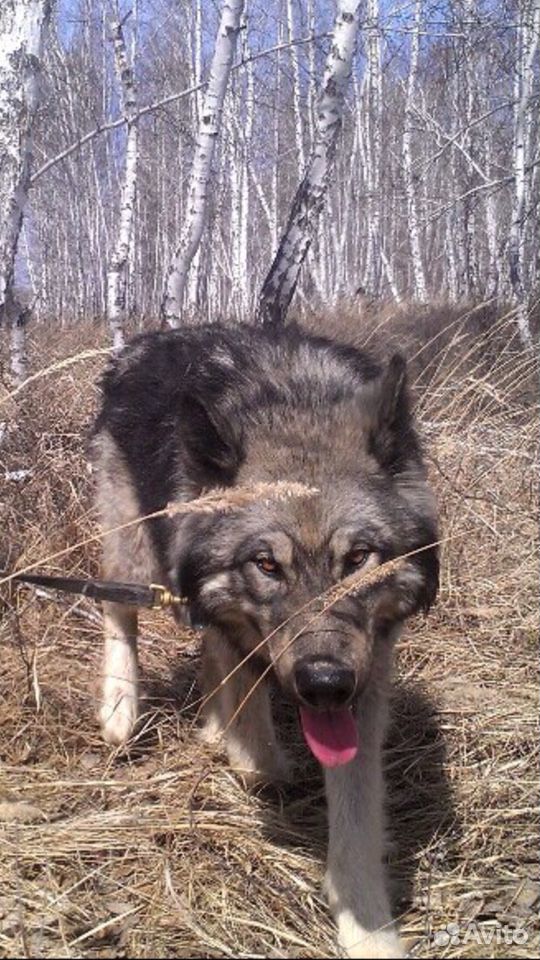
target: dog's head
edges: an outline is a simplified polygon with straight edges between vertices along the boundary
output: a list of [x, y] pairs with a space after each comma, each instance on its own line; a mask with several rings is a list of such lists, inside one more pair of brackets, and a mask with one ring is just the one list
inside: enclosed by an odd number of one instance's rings
[[[403, 361], [394, 357], [384, 373], [343, 402], [323, 410], [277, 411], [244, 438], [243, 461], [238, 474], [238, 482], [280, 479], [299, 480], [318, 490], [317, 495], [256, 503], [238, 512], [192, 517], [183, 523], [175, 556], [178, 588], [189, 597], [196, 620], [219, 625], [244, 656], [250, 654], [257, 663], [271, 664], [282, 688], [300, 705], [306, 739], [321, 762], [332, 764], [351, 757], [350, 710], [369, 684], [376, 684], [398, 625], [413, 612], [428, 608], [436, 595], [438, 579], [437, 539], [434, 505], [426, 483], [409, 410]], [[388, 575], [336, 600], [329, 591], [353, 573], [367, 573], [403, 554], [411, 554]]]

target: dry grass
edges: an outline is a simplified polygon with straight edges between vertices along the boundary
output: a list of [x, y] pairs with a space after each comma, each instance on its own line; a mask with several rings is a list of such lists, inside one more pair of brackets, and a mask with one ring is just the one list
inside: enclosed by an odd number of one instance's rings
[[[197, 644], [193, 634], [176, 632], [166, 614], [143, 614], [142, 661], [148, 688], [145, 728], [129, 757], [103, 746], [96, 727], [93, 681], [99, 662], [99, 611], [87, 600], [57, 602], [5, 584], [1, 623], [0, 720], [0, 956], [335, 957], [332, 925], [320, 893], [325, 837], [322, 783], [288, 717], [288, 733], [305, 774], [294, 788], [247, 792], [221, 758], [199, 743], [193, 733]], [[489, 335], [468, 328], [460, 313], [446, 309], [430, 322], [436, 341], [425, 349], [408, 341], [408, 354], [421, 352], [415, 363], [419, 412], [427, 440], [432, 477], [440, 498], [444, 547], [441, 598], [429, 618], [411, 623], [400, 645], [392, 737], [387, 756], [393, 840], [390, 856], [403, 932], [419, 957], [538, 955], [537, 705], [537, 660], [536, 417], [533, 362], [516, 347], [511, 319], [495, 321]], [[96, 355], [42, 377], [0, 407], [0, 418], [7, 426], [0, 448], [0, 569], [22, 568], [95, 534], [90, 503], [91, 478], [84, 461], [84, 436], [95, 402], [95, 380], [103, 361]], [[434, 947], [431, 935], [455, 920], [463, 925], [473, 918], [487, 931], [496, 923], [527, 927], [528, 943]], [[35, 332], [34, 370], [82, 351], [107, 346], [99, 328], [49, 337]], [[93, 543], [72, 551], [47, 569], [75, 575], [98, 574], [98, 550]], [[385, 313], [360, 327], [373, 343], [400, 338], [398, 321]], [[352, 310], [332, 325], [359, 323]], [[21, 479], [5, 479], [16, 470], [31, 471]]]

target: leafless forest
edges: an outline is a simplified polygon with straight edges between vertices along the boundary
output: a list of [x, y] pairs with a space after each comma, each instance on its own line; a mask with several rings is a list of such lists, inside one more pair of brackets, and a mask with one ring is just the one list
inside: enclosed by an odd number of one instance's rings
[[389, 849], [396, 914], [412, 957], [538, 957], [537, 781], [538, 623], [538, 495], [537, 337], [540, 324], [540, 0], [336, 0], [0, 0], [0, 957], [319, 957], [336, 955], [334, 930], [320, 888], [325, 837], [320, 778], [301, 752], [292, 720], [284, 728], [303, 775], [293, 787], [247, 792], [222, 759], [195, 738], [198, 646], [194, 633], [175, 630], [162, 612], [143, 615], [144, 724], [132, 751], [110, 750], [101, 742], [95, 716], [101, 618], [97, 605], [13, 585], [16, 569], [98, 577], [99, 548], [86, 441], [106, 357], [136, 331], [210, 320], [281, 322], [287, 313], [313, 329], [386, 355], [398, 347], [409, 359], [411, 387], [441, 514], [442, 580], [439, 602], [428, 619], [416, 618], [400, 643], [387, 765], [393, 826]]
[[[370, 0], [360, 6], [360, 35], [344, 109], [342, 133], [326, 199], [300, 279], [295, 304], [319, 308], [359, 294], [391, 302], [476, 301], [495, 298], [516, 305], [523, 339], [531, 339], [527, 312], [538, 293], [538, 248], [540, 180], [538, 43], [540, 19], [538, 1], [419, 0], [401, 5]], [[137, 324], [156, 324], [167, 297], [166, 278], [179, 248], [189, 248], [188, 223], [193, 214], [192, 175], [204, 125], [205, 91], [222, 11], [217, 3], [137, 0], [121, 6], [96, 0], [63, 0], [52, 5], [42, 0], [42, 47], [35, 61], [35, 113], [27, 201], [14, 278], [18, 293], [38, 323], [56, 319], [67, 325], [116, 314], [108, 293], [111, 271], [120, 270], [122, 311]], [[238, 20], [222, 112], [212, 120], [213, 162], [203, 175], [209, 181], [200, 244], [194, 244], [176, 314], [243, 319], [252, 316], [317, 135], [318, 98], [333, 24], [333, 5], [311, 0], [282, 0], [278, 3], [226, 4]], [[4, 112], [2, 137], [9, 151], [8, 118]]]

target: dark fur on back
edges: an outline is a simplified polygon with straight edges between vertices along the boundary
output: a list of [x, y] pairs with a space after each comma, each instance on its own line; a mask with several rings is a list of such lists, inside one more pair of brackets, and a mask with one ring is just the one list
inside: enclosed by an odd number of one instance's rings
[[381, 370], [366, 354], [323, 338], [309, 336], [294, 326], [276, 330], [242, 325], [231, 327], [214, 324], [177, 331], [153, 333], [136, 337], [118, 359], [110, 365], [103, 378], [104, 404], [95, 429], [107, 428], [125, 454], [131, 470], [140, 482], [144, 509], [153, 510], [173, 492], [163, 486], [171, 477], [170, 465], [180, 460], [196, 484], [199, 472], [202, 483], [207, 484], [209, 470], [216, 485], [232, 484], [244, 456], [242, 418], [245, 412], [252, 416], [271, 407], [298, 408], [332, 405], [351, 395], [358, 383], [374, 379]]
[[[211, 325], [137, 336], [110, 365], [103, 378], [103, 404], [94, 433], [110, 434], [131, 475], [142, 515], [153, 512], [175, 499], [191, 499], [210, 487], [234, 485], [253, 449], [262, 442], [269, 450], [265, 463], [257, 463], [258, 479], [288, 479], [320, 485], [322, 470], [331, 489], [334, 477], [363, 475], [388, 529], [388, 557], [432, 543], [437, 539], [433, 507], [428, 504], [420, 448], [410, 413], [404, 362], [397, 354], [384, 370], [366, 354], [352, 347], [309, 335], [295, 325], [280, 329]], [[194, 576], [198, 546], [208, 521], [184, 522], [185, 564], [170, 556], [175, 524], [164, 518], [151, 523], [151, 535], [161, 567], [175, 588], [189, 589]], [[437, 551], [434, 547], [419, 554], [413, 561], [423, 572], [424, 588], [416, 606], [428, 607], [436, 593], [438, 577]], [[349, 434], [353, 421], [362, 426]], [[384, 530], [378, 530], [378, 540], [384, 541]]]

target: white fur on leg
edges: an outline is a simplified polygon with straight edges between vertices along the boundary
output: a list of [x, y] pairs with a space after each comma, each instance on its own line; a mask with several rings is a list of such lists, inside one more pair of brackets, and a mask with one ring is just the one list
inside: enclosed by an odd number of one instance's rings
[[136, 692], [134, 694], [134, 683], [124, 678], [120, 679], [106, 678], [103, 683], [102, 692], [102, 704], [99, 712], [103, 738], [110, 745], [121, 745], [129, 739], [133, 732], [138, 715], [138, 700]]
[[[362, 882], [351, 872], [348, 878], [339, 870], [329, 868], [325, 880], [324, 888], [335, 920], [338, 932], [338, 941], [345, 957], [361, 960], [369, 958], [403, 958], [406, 954], [393, 924], [381, 868], [375, 863], [373, 872], [365, 871]], [[332, 878], [338, 873], [341, 889], [337, 890]], [[353, 841], [350, 846], [360, 855], [359, 844]], [[363, 862], [367, 867], [368, 859], [366, 855]]]
[[397, 960], [406, 956], [399, 938], [392, 927], [388, 929], [368, 930], [361, 926], [351, 910], [346, 909], [337, 913], [335, 918], [338, 930], [338, 940], [345, 956], [359, 960], [370, 958], [386, 958], [386, 960]]
[[133, 732], [138, 714], [138, 668], [136, 643], [137, 621], [136, 611], [116, 604], [105, 604], [104, 609], [105, 642], [101, 705], [99, 713], [103, 737], [110, 745], [121, 745], [129, 739]]
[[222, 739], [224, 731], [217, 709], [211, 703], [206, 706], [202, 712], [203, 721], [198, 730], [199, 739], [203, 742], [209, 745], [218, 745]]

